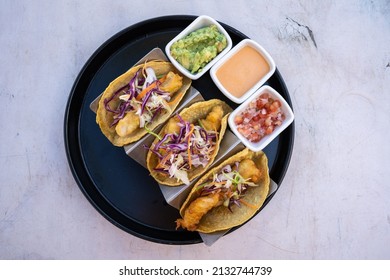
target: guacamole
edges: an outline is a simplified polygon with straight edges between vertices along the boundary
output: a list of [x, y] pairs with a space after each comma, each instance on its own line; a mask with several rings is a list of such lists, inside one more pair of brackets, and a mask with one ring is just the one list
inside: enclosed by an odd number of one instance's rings
[[184, 38], [173, 43], [170, 49], [172, 56], [185, 68], [194, 74], [200, 72], [204, 66], [226, 48], [227, 44], [227, 38], [220, 32], [215, 24], [210, 26], [201, 28], [189, 34]]

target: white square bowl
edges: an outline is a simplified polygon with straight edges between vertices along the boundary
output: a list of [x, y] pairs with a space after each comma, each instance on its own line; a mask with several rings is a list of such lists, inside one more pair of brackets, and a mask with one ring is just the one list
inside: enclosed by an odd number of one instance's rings
[[[205, 15], [203, 15], [198, 17], [187, 27], [169, 42], [165, 47], [165, 51], [169, 59], [174, 66], [183, 74], [193, 80], [197, 80], [204, 74], [221, 58], [232, 48], [232, 42], [231, 38], [227, 32], [217, 21], [210, 17]], [[193, 74], [181, 65], [177, 60], [173, 58], [171, 54], [170, 49], [173, 43], [185, 37], [192, 32], [198, 29], [209, 26], [211, 25], [216, 25], [220, 33], [221, 33], [226, 37], [227, 41], [227, 45], [224, 50], [220, 53], [213, 59], [203, 67], [202, 71], [195, 74]]]
[[[274, 139], [294, 121], [294, 115], [292, 109], [282, 96], [275, 90], [271, 87], [266, 85], [259, 89], [249, 98], [232, 112], [229, 117], [228, 120], [229, 125], [234, 134], [240, 139], [245, 146], [251, 150], [256, 152], [262, 150]], [[273, 99], [280, 101], [281, 105], [281, 109], [285, 116], [285, 118], [281, 125], [276, 127], [271, 134], [264, 136], [259, 142], [255, 143], [250, 141], [237, 130], [237, 127], [234, 121], [235, 117], [246, 109], [251, 102], [256, 99], [264, 93], [268, 93]]]
[[[250, 39], [244, 39], [238, 44], [226, 55], [221, 59], [211, 68], [210, 73], [212, 80], [223, 94], [235, 103], [240, 104], [248, 98], [269, 79], [274, 73], [276, 69], [276, 66], [274, 61], [267, 51], [260, 45], [256, 42]], [[269, 66], [269, 71], [264, 74], [249, 90], [240, 97], [236, 97], [227, 89], [224, 86], [220, 81], [217, 76], [217, 72], [223, 65], [243, 48], [247, 46], [252, 47], [256, 51], [264, 58], [266, 62]], [[238, 68], [237, 71], [241, 71]]]

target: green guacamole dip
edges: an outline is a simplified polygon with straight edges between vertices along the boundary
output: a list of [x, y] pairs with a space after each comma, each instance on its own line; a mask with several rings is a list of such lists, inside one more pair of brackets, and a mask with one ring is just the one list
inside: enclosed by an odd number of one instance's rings
[[227, 44], [227, 39], [223, 34], [219, 32], [216, 25], [212, 25], [207, 27], [201, 28], [189, 34], [184, 38], [173, 43], [170, 49], [172, 56], [185, 68], [194, 74], [200, 72], [204, 66], [226, 48]]

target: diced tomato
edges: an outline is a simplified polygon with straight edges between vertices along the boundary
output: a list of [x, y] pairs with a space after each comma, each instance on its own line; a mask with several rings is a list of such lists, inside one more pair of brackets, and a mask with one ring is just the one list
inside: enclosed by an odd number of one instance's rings
[[234, 120], [236, 125], [238, 125], [242, 123], [243, 121], [243, 117], [241, 115], [237, 115], [235, 118], [235, 120]]
[[261, 139], [262, 138], [259, 133], [254, 133], [250, 135], [251, 139], [249, 140], [252, 142], [259, 142]]
[[268, 135], [272, 133], [274, 129], [275, 128], [271, 125], [272, 126], [268, 126], [265, 131], [265, 134]]
[[265, 93], [255, 100], [251, 102], [247, 108], [240, 114], [236, 116], [234, 121], [237, 126], [237, 130], [245, 137], [250, 141], [255, 143], [260, 141], [265, 135], [269, 135], [274, 131], [275, 127], [280, 126], [285, 117], [281, 108], [282, 107], [281, 102], [270, 97], [269, 93]]
[[280, 126], [282, 123], [283, 122], [279, 120], [274, 123], [276, 127], [277, 126]]
[[261, 127], [261, 125], [259, 124], [254, 124], [253, 128], [255, 131], [259, 131]]
[[273, 112], [277, 112], [280, 107], [280, 105], [279, 101], [273, 101], [271, 105], [270, 106], [270, 111]]
[[253, 121], [257, 121], [260, 120], [260, 116], [261, 115], [257, 114], [252, 118]]
[[264, 123], [267, 127], [268, 126], [272, 125], [272, 121], [271, 117], [267, 117], [267, 118]]

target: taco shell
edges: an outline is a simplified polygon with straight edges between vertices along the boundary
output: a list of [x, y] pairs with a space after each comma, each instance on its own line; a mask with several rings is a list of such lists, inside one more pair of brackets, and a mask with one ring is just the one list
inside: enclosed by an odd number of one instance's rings
[[226, 160], [202, 176], [194, 186], [187, 198], [180, 209], [181, 216], [184, 217], [185, 210], [195, 199], [199, 197], [198, 190], [200, 185], [210, 179], [214, 173], [218, 173], [225, 165], [233, 165], [236, 161], [240, 162], [245, 159], [252, 159], [257, 167], [261, 172], [260, 179], [256, 186], [250, 187], [246, 190], [244, 199], [246, 203], [242, 203], [240, 208], [236, 204], [232, 208], [232, 212], [226, 207], [222, 205], [213, 208], [204, 215], [197, 226], [196, 231], [204, 233], [210, 233], [229, 229], [233, 227], [238, 226], [244, 223], [254, 216], [257, 211], [261, 208], [269, 192], [270, 178], [268, 168], [268, 160], [266, 156], [262, 151], [258, 152], [253, 152], [246, 148]]
[[[179, 115], [185, 121], [187, 121], [193, 124], [197, 124], [199, 119], [204, 119], [212, 110], [216, 106], [220, 105], [223, 110], [223, 115], [220, 126], [216, 146], [211, 156], [211, 159], [204, 168], [203, 166], [194, 167], [187, 172], [189, 181], [194, 179], [204, 173], [213, 162], [218, 153], [220, 144], [227, 127], [227, 120], [229, 115], [232, 110], [229, 105], [222, 101], [217, 99], [210, 99], [212, 100], [198, 102], [193, 104], [189, 107], [182, 110]], [[149, 151], [146, 159], [147, 167], [152, 177], [161, 184], [168, 186], [178, 186], [183, 185], [183, 182], [175, 178], [167, 176], [155, 171], [154, 168], [159, 164], [159, 159], [153, 152]], [[161, 129], [159, 134], [161, 138], [164, 136], [169, 122]], [[152, 145], [157, 143], [159, 139], [156, 138]], [[177, 118], [177, 116], [173, 116], [172, 118]]]
[[[172, 93], [168, 108], [161, 114], [156, 117], [152, 122], [148, 124], [148, 129], [153, 130], [159, 125], [165, 122], [170, 116], [184, 96], [184, 95], [191, 85], [191, 79], [181, 75], [171, 63], [162, 61], [152, 61], [133, 67], [110, 83], [103, 93], [99, 101], [96, 117], [96, 120], [102, 132], [114, 146], [123, 146], [129, 144], [138, 140], [148, 132], [143, 128], [138, 128], [133, 132], [125, 136], [120, 136], [116, 133], [115, 126], [111, 126], [114, 120], [114, 113], [110, 112], [105, 109], [104, 100], [108, 99], [112, 96], [121, 88], [127, 85], [137, 72], [140, 69], [149, 67], [153, 68], [157, 77], [165, 75], [171, 71], [182, 76], [182, 85], [180, 89], [173, 93]], [[119, 97], [117, 97], [111, 101], [112, 106], [115, 107], [120, 103]]]

